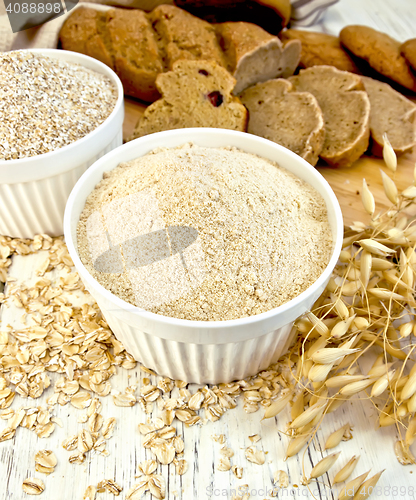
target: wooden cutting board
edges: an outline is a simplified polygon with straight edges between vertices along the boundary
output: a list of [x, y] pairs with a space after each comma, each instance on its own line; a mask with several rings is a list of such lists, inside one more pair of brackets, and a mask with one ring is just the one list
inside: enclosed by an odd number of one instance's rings
[[[317, 169], [326, 179], [334, 191], [339, 201], [343, 213], [345, 225], [349, 225], [354, 221], [367, 221], [369, 217], [363, 208], [361, 201], [361, 190], [364, 177], [376, 200], [376, 213], [387, 210], [391, 205], [384, 193], [380, 171], [381, 167], [388, 174], [393, 177], [399, 190], [403, 190], [413, 183], [413, 173], [416, 163], [416, 147], [412, 152], [399, 157], [397, 171], [393, 176], [385, 166], [383, 160], [368, 156], [361, 157], [351, 168], [335, 168], [326, 166], [323, 162], [318, 163]], [[143, 113], [146, 107], [133, 99], [125, 98], [125, 117], [123, 129], [123, 136], [125, 141], [131, 135], [138, 120]], [[416, 211], [409, 215], [416, 215]]]

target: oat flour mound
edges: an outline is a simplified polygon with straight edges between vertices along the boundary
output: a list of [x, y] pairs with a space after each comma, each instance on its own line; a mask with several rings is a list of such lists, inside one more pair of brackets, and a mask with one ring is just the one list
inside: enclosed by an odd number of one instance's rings
[[112, 293], [134, 305], [155, 313], [176, 318], [205, 321], [234, 319], [259, 314], [281, 305], [303, 292], [319, 277], [329, 261], [333, 246], [325, 203], [316, 190], [292, 174], [270, 161], [234, 148], [207, 148], [187, 144], [174, 149], [159, 149], [133, 161], [123, 163], [107, 174], [88, 197], [78, 225], [78, 244], [81, 260], [97, 281]]

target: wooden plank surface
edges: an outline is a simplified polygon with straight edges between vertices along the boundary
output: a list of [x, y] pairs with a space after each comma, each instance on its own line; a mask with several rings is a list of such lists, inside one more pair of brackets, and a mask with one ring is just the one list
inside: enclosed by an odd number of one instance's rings
[[[184, 457], [190, 467], [183, 476], [176, 475], [174, 465], [159, 465], [157, 470], [166, 480], [166, 500], [220, 499], [247, 498], [242, 495], [247, 491], [251, 492], [250, 499], [299, 498], [336, 499], [344, 484], [332, 485], [334, 474], [354, 455], [361, 456], [353, 477], [372, 469], [370, 474], [386, 469], [372, 497], [399, 500], [415, 500], [416, 466], [401, 466], [395, 458], [393, 446], [398, 434], [394, 425], [380, 431], [376, 429], [377, 412], [369, 400], [364, 397], [349, 402], [327, 417], [307, 453], [302, 453], [285, 461], [285, 452], [288, 441], [286, 424], [290, 419], [288, 409], [274, 419], [262, 421], [263, 410], [249, 414], [244, 413], [240, 399], [237, 408], [227, 411], [220, 420], [187, 428], [175, 419], [173, 424], [185, 442]], [[114, 405], [110, 395], [100, 399], [103, 407], [101, 412], [104, 418], [115, 417], [117, 422], [115, 431], [107, 446], [110, 455], [89, 454], [85, 464], [75, 465], [68, 462], [69, 452], [62, 448], [63, 440], [88, 426], [77, 421], [80, 415], [85, 414], [86, 410], [78, 410], [69, 404], [55, 407], [54, 414], [62, 420], [63, 428], [57, 428], [49, 438], [41, 439], [28, 429], [18, 428], [14, 439], [0, 444], [0, 477], [1, 481], [0, 500], [20, 500], [28, 498], [22, 491], [22, 481], [28, 477], [42, 478], [46, 487], [40, 498], [44, 500], [81, 500], [88, 485], [95, 484], [104, 479], [113, 479], [124, 489], [119, 498], [125, 499], [128, 489], [137, 482], [138, 466], [140, 462], [154, 458], [153, 453], [142, 446], [143, 438], [138, 431], [138, 424], [147, 422], [148, 416], [137, 403], [134, 407], [121, 408]], [[323, 451], [326, 439], [333, 431], [347, 423], [353, 424], [353, 439], [342, 443], [330, 452], [342, 451], [337, 464], [320, 479], [311, 483], [309, 489], [300, 485], [302, 474], [308, 475], [315, 464], [328, 453]], [[14, 257], [9, 275], [17, 278], [17, 283], [32, 284], [36, 270], [46, 257], [38, 253], [34, 255]], [[110, 380], [114, 393], [121, 392], [129, 385], [137, 385], [137, 395], [146, 375], [137, 367], [132, 370], [119, 369], [117, 375]], [[244, 467], [241, 481], [230, 472], [217, 471], [221, 445], [213, 440], [213, 435], [225, 435], [225, 445], [234, 451], [230, 464]], [[59, 459], [54, 474], [46, 476], [35, 471], [34, 454], [41, 449], [51, 449]], [[0, 330], [9, 324], [18, 329], [22, 312], [10, 300], [0, 311]], [[261, 440], [255, 445], [266, 453], [265, 465], [250, 464], [245, 457], [245, 449], [252, 444], [249, 435], [260, 434]], [[16, 396], [11, 408], [46, 406], [46, 399], [53, 394], [53, 383], [58, 375], [52, 374], [52, 386], [37, 400], [29, 400]], [[289, 488], [279, 491], [273, 483], [273, 476], [277, 470], [285, 470], [289, 476]], [[115, 497], [106, 491], [98, 495], [97, 499], [110, 500]], [[59, 275], [55, 272], [45, 275], [55, 280]], [[199, 387], [193, 384], [188, 387], [193, 394]], [[159, 377], [150, 376], [151, 383], [156, 384]], [[7, 425], [0, 419], [0, 431]], [[146, 493], [144, 499], [156, 498]], [[158, 415], [156, 411], [151, 416], [153, 420]]]

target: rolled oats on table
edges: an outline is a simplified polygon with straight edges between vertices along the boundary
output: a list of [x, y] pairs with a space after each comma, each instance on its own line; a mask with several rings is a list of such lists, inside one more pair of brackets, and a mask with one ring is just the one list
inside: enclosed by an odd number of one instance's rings
[[[2, 303], [18, 298], [18, 303], [12, 306], [23, 313], [21, 328], [3, 328], [0, 340], [0, 381], [2, 417], [17, 428], [6, 427], [0, 434], [0, 440], [12, 439], [16, 431], [21, 427], [35, 431], [40, 436], [47, 436], [54, 432], [56, 422], [55, 409], [65, 405], [78, 415], [80, 427], [69, 431], [61, 444], [68, 453], [68, 462], [75, 465], [90, 463], [96, 453], [108, 455], [106, 443], [116, 429], [116, 419], [110, 415], [102, 415], [101, 394], [113, 394], [115, 408], [120, 401], [129, 405], [118, 410], [129, 413], [131, 404], [136, 400], [143, 411], [158, 411], [157, 415], [144, 413], [145, 421], [139, 425], [141, 443], [153, 459], [138, 470], [142, 475], [135, 487], [123, 485], [128, 492], [127, 498], [140, 498], [141, 492], [151, 491], [157, 499], [166, 496], [164, 480], [158, 469], [168, 463], [177, 475], [185, 474], [189, 464], [184, 458], [185, 447], [182, 428], [218, 420], [225, 412], [234, 409], [239, 399], [243, 403], [261, 403], [258, 407], [272, 403], [288, 384], [283, 366], [278, 364], [246, 380], [192, 389], [183, 381], [160, 377], [150, 370], [140, 366], [145, 382], [140, 385], [130, 382], [124, 390], [111, 389], [112, 379], [118, 368], [130, 368], [137, 365], [113, 335], [97, 307], [73, 270], [72, 264], [62, 239], [39, 236], [34, 240], [16, 240], [0, 237], [0, 249], [7, 258], [0, 262], [0, 270], [9, 268], [10, 255], [43, 252], [48, 267], [42, 266], [43, 276], [37, 277], [30, 283], [8, 280]], [[9, 400], [16, 393], [21, 397], [48, 395], [48, 406], [11, 410]], [[231, 464], [232, 450], [225, 446], [225, 435], [216, 438], [222, 445], [218, 467], [238, 478], [242, 476], [242, 468]], [[248, 454], [254, 463], [262, 463], [264, 455], [253, 448]], [[24, 364], [12, 362], [11, 355], [21, 351], [28, 370], [23, 369]], [[37, 471], [47, 473], [53, 472], [53, 468], [42, 463], [37, 465]], [[94, 497], [97, 486], [92, 485], [85, 495]], [[173, 426], [173, 422], [180, 423], [178, 430]], [[251, 436], [252, 441], [258, 440], [257, 436]]]

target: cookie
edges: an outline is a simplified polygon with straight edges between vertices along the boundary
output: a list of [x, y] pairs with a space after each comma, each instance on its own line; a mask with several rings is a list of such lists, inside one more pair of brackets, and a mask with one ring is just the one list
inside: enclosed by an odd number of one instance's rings
[[367, 26], [351, 25], [342, 29], [339, 36], [342, 44], [355, 55], [367, 61], [374, 70], [407, 88], [416, 91], [416, 77], [412, 72], [406, 60], [401, 54], [401, 44], [390, 36]]
[[338, 37], [328, 34], [301, 30], [290, 29], [283, 31], [280, 35], [281, 41], [298, 40], [302, 43], [302, 47], [299, 64], [303, 69], [317, 65], [329, 65], [341, 70], [356, 73], [360, 73], [359, 69], [351, 57], [342, 47]]
[[413, 69], [415, 72], [416, 70], [416, 38], [415, 38], [408, 40], [401, 45], [400, 49], [402, 54]]

